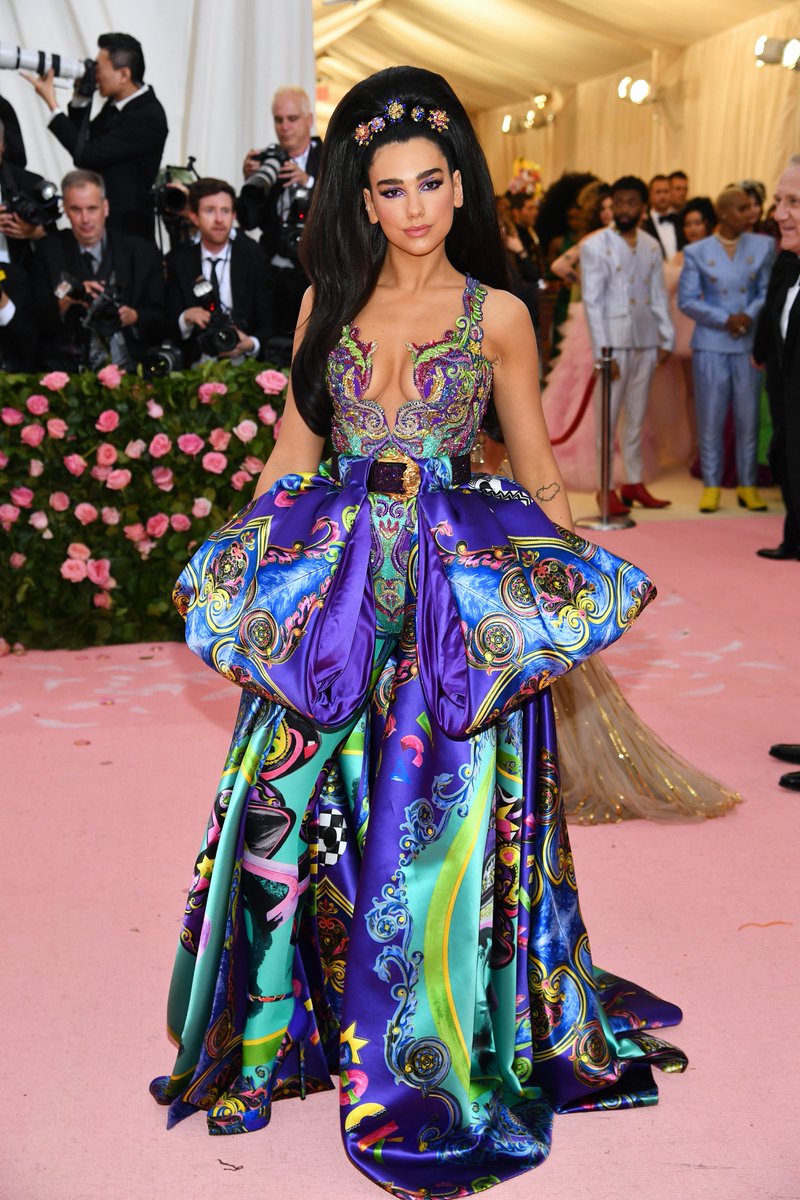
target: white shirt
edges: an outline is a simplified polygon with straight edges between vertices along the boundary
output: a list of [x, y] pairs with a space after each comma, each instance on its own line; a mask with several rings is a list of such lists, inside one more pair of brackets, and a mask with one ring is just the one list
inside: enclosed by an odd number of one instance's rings
[[[230, 265], [232, 238], [220, 253], [214, 254], [201, 243], [201, 275], [210, 282], [212, 278], [211, 263], [216, 262], [216, 274], [222, 308], [231, 314], [233, 310], [233, 299], [231, 283]], [[185, 311], [179, 316], [179, 328], [183, 339], [186, 340], [193, 334], [195, 327], [186, 320]], [[260, 340], [250, 333], [254, 348], [246, 353], [246, 358], [258, 355], [260, 348]], [[235, 361], [242, 361], [238, 357]]]
[[790, 288], [789, 288], [781, 315], [780, 324], [781, 336], [785, 340], [787, 335], [790, 313], [800, 291], [800, 279]]
[[[129, 96], [120, 101], [113, 101], [111, 106], [120, 111], [132, 100], [141, 96], [150, 90], [149, 84], [143, 83], [138, 89]], [[72, 108], [84, 108], [92, 104], [93, 97], [73, 96], [68, 103]], [[46, 116], [48, 125], [57, 114], [62, 113], [66, 113], [66, 107], [62, 104], [54, 111], [46, 109]]]
[[664, 250], [666, 258], [672, 257], [677, 251], [677, 232], [669, 214], [659, 214], [650, 209], [650, 217], [659, 240]]

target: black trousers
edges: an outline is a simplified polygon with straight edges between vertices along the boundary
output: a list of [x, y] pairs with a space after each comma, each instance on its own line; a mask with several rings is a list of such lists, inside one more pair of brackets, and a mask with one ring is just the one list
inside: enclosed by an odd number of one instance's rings
[[769, 452], [769, 463], [773, 476], [780, 486], [786, 510], [783, 543], [789, 549], [800, 552], [800, 395], [786, 383], [779, 387], [774, 386], [768, 392], [773, 429]]

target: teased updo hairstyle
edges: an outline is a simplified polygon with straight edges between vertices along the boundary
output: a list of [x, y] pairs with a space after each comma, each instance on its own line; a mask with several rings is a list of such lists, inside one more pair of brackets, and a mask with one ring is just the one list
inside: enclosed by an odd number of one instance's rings
[[[383, 146], [422, 137], [432, 142], [443, 153], [451, 173], [458, 168], [462, 176], [463, 206], [454, 210], [453, 226], [445, 241], [445, 252], [452, 267], [492, 287], [508, 288], [506, 261], [496, 214], [492, 183], [485, 157], [463, 106], [444, 77], [426, 70], [407, 66], [384, 69], [355, 85], [335, 108], [328, 127], [312, 203], [300, 246], [300, 260], [314, 288], [314, 305], [290, 372], [297, 409], [310, 429], [324, 437], [331, 431], [332, 404], [324, 383], [328, 356], [339, 340], [343, 326], [352, 322], [374, 291], [386, 253], [387, 241], [380, 227], [369, 223], [361, 190], [369, 186], [368, 170], [376, 151]], [[377, 133], [367, 147], [359, 146], [354, 137], [356, 127], [380, 115], [391, 99], [403, 103], [407, 116]], [[437, 132], [425, 121], [415, 123], [408, 115], [414, 106], [447, 111], [449, 129]]]

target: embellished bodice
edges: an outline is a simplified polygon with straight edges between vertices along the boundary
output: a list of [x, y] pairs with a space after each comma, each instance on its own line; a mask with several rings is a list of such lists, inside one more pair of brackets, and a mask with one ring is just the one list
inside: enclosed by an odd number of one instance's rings
[[379, 458], [392, 444], [416, 459], [468, 453], [475, 440], [491, 393], [492, 367], [482, 352], [482, 307], [487, 290], [468, 275], [463, 295], [463, 313], [441, 338], [424, 344], [406, 343], [412, 359], [413, 378], [417, 396], [401, 404], [392, 429], [383, 406], [369, 397], [376, 343], [362, 340], [357, 326], [345, 325], [339, 342], [328, 358], [327, 385], [333, 404], [332, 441], [337, 453]]

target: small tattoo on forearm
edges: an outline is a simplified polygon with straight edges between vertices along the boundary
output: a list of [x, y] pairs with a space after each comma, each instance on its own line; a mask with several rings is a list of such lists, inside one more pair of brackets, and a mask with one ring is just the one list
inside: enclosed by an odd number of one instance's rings
[[538, 489], [534, 494], [535, 499], [541, 502], [546, 503], [554, 500], [561, 490], [559, 484], [554, 481]]

